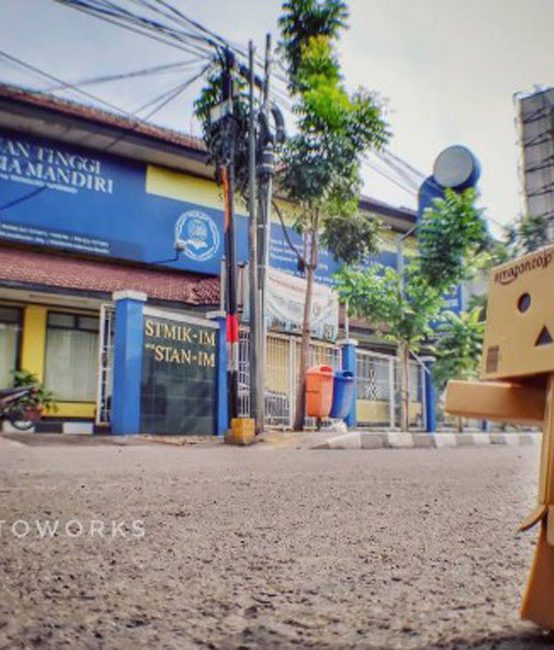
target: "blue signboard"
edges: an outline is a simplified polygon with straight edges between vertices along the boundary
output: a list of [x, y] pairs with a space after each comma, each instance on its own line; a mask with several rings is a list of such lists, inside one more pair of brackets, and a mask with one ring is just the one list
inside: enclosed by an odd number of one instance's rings
[[[282, 226], [278, 223], [272, 223], [271, 229], [270, 262], [271, 266], [300, 277], [304, 275], [298, 268], [297, 256], [289, 245], [283, 231]], [[317, 282], [328, 285], [334, 285], [333, 275], [339, 270], [342, 264], [336, 261], [327, 249], [321, 248], [319, 252], [319, 258], [315, 276]], [[379, 254], [367, 257], [366, 264], [377, 262], [386, 266], [396, 268], [396, 253], [382, 250]], [[287, 228], [288, 237], [297, 250], [303, 250], [302, 236], [290, 228]]]
[[[223, 214], [220, 210], [146, 191], [147, 164], [42, 139], [32, 139], [17, 133], [0, 132], [0, 238], [14, 242], [66, 249], [78, 253], [99, 255], [209, 274], [219, 274], [223, 249]], [[297, 258], [287, 243], [280, 224], [272, 223], [271, 228], [270, 265], [298, 276]], [[326, 249], [321, 249], [315, 280], [325, 284], [333, 284], [332, 276], [340, 266]], [[237, 220], [237, 258], [240, 263], [248, 260], [248, 218], [238, 215]], [[395, 254], [384, 252], [374, 259], [391, 266], [395, 264]], [[288, 236], [298, 248], [302, 250], [302, 237], [289, 227]], [[178, 259], [174, 261], [176, 244], [180, 251]]]
[[179, 261], [169, 262], [167, 266], [203, 273], [218, 274], [222, 248], [222, 215], [220, 211], [145, 192], [147, 165], [44, 140], [30, 139], [18, 134], [2, 132], [0, 136], [0, 238], [47, 247], [54, 247], [85, 253], [155, 264], [174, 256], [176, 241], [182, 249]]
[[[101, 152], [0, 130], [0, 239], [29, 244], [156, 265], [212, 275], [219, 274], [224, 245], [223, 236], [223, 212], [218, 209], [147, 190], [147, 165]], [[270, 266], [301, 277], [296, 256], [289, 246], [279, 223], [271, 223]], [[321, 249], [315, 281], [329, 285], [333, 285], [333, 275], [341, 266], [326, 249]], [[238, 215], [237, 220], [237, 259], [239, 263], [248, 261], [248, 218]], [[396, 252], [384, 251], [368, 259], [392, 267], [396, 266]], [[302, 236], [288, 227], [288, 237], [299, 250], [303, 249]], [[176, 260], [176, 246], [180, 252]]]

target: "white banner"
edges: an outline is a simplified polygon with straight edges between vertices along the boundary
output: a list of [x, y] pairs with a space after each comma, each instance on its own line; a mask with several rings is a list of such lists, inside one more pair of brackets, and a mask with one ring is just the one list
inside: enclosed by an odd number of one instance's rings
[[[306, 286], [306, 280], [275, 269], [271, 267], [268, 271], [267, 294], [267, 312], [268, 326], [284, 330], [288, 332], [301, 333], [302, 327]], [[331, 288], [320, 284], [314, 283], [311, 320], [311, 334], [319, 339], [335, 340], [338, 335], [339, 304], [337, 295]]]

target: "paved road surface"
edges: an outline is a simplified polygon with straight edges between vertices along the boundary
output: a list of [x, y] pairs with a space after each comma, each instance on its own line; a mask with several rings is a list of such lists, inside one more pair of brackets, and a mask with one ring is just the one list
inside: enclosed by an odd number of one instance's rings
[[[535, 532], [516, 537], [515, 528], [533, 505], [537, 474], [538, 447], [435, 450], [349, 451], [271, 450], [266, 444], [248, 449], [161, 446], [19, 446], [0, 440], [0, 517], [3, 521], [0, 542], [0, 648], [381, 648], [505, 648], [510, 650], [549, 647], [553, 641], [517, 619], [517, 611], [532, 553]], [[35, 521], [42, 525], [59, 520], [58, 535], [41, 540]], [[112, 520], [120, 523], [113, 537]]]

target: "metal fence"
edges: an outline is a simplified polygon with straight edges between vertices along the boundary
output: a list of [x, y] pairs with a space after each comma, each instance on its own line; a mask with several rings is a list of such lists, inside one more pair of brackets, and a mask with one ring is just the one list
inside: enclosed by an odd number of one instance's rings
[[[357, 399], [356, 404], [358, 425], [362, 427], [384, 427], [396, 429], [401, 426], [400, 415], [401, 402], [400, 395], [401, 376], [400, 366], [396, 357], [358, 349], [356, 365]], [[292, 428], [295, 410], [300, 358], [300, 340], [295, 337], [270, 333], [267, 342], [266, 383], [265, 404], [267, 425]], [[424, 368], [414, 360], [409, 361], [409, 418], [411, 426], [422, 429], [425, 425], [425, 411]], [[250, 400], [249, 391], [250, 383], [248, 347], [249, 343], [249, 331], [243, 328], [240, 333], [239, 366], [239, 415], [247, 417], [250, 413]], [[341, 349], [336, 345], [320, 342], [312, 342], [310, 349], [310, 365], [329, 365], [335, 369], [341, 368]], [[306, 418], [306, 427], [316, 427], [315, 418]]]
[[[286, 428], [292, 427], [296, 403], [300, 357], [300, 340], [294, 337], [271, 333], [267, 339], [266, 378], [265, 404], [266, 424]], [[250, 412], [250, 402], [249, 389], [250, 385], [249, 342], [249, 330], [241, 329], [239, 340], [239, 416], [248, 416]], [[313, 342], [310, 347], [310, 365], [329, 365], [335, 369], [340, 368], [340, 348], [335, 345], [319, 342]], [[307, 418], [306, 426], [315, 426], [315, 418]]]
[[[365, 350], [357, 350], [356, 362], [357, 390], [357, 419], [358, 426], [400, 428], [401, 390], [401, 370], [397, 358]], [[425, 410], [424, 369], [417, 361], [409, 360], [409, 415], [410, 425], [420, 429], [425, 426]]]

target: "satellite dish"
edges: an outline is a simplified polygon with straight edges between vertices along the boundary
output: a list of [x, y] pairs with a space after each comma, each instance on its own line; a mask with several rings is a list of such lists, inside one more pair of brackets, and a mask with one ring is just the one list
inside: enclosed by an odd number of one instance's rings
[[454, 145], [447, 148], [441, 152], [435, 161], [433, 171], [433, 176], [436, 182], [444, 188], [463, 189], [474, 186], [479, 178], [480, 174], [480, 166], [477, 160], [470, 150], [461, 145]]

